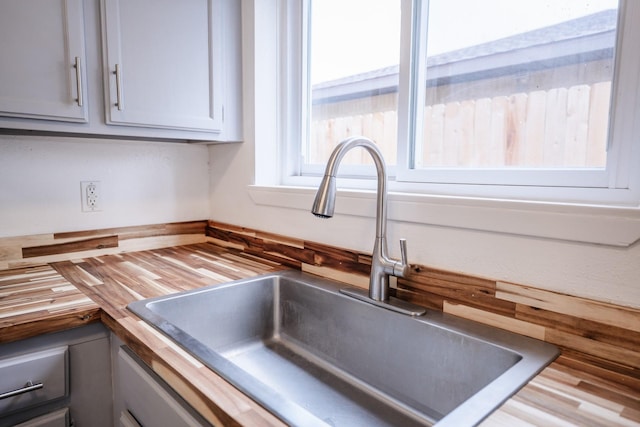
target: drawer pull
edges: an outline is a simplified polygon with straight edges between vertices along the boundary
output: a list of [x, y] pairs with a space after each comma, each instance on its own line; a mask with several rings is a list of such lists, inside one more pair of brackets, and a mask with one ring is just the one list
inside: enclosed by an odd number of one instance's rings
[[79, 57], [75, 57], [75, 62], [74, 66], [76, 75], [76, 85], [77, 97], [76, 101], [78, 106], [83, 107], [82, 82], [81, 60]]
[[33, 384], [32, 381], [28, 381], [22, 388], [7, 392], [0, 394], [0, 400], [20, 395], [26, 393], [41, 389], [43, 388], [43, 383], [39, 383]]

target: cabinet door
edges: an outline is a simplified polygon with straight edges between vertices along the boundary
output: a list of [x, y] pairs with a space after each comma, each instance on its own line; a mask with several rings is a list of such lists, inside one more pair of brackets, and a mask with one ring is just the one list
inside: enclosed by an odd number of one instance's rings
[[129, 350], [124, 347], [119, 347], [115, 356], [115, 397], [114, 408], [119, 415], [118, 420], [121, 427], [152, 426], [193, 427], [207, 427], [211, 425], [191, 408], [165, 383], [149, 369]]
[[220, 74], [213, 71], [221, 68], [221, 15], [217, 9], [218, 0], [102, 0], [104, 70], [105, 74], [106, 122], [112, 124], [220, 132], [222, 120], [222, 100]]
[[84, 36], [82, 0], [1, 0], [0, 8], [0, 115], [25, 118], [34, 118], [78, 122], [87, 122], [86, 91]]

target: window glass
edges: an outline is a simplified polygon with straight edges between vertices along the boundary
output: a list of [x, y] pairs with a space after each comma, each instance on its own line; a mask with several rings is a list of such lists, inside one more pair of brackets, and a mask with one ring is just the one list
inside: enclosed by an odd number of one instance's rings
[[429, 0], [428, 12], [426, 55], [426, 83], [421, 85], [420, 104], [416, 106], [419, 131], [409, 145], [412, 149], [410, 168], [542, 168], [546, 169], [605, 168], [617, 18], [617, 0]]
[[[419, 104], [414, 104], [414, 129], [404, 133], [413, 136], [406, 144], [408, 168], [427, 171], [440, 168], [535, 169], [604, 169], [607, 164], [607, 148], [618, 0], [429, 0], [420, 30], [426, 32], [426, 58], [417, 89]], [[308, 111], [304, 141], [301, 145], [302, 173], [317, 172], [338, 142], [351, 135], [363, 135], [377, 141], [389, 165], [396, 165], [398, 153], [398, 123], [406, 123], [398, 114], [398, 83], [403, 76], [399, 76], [401, 20], [401, 0], [311, 0], [309, 4], [307, 57], [308, 75]], [[345, 159], [344, 164], [358, 165], [371, 164], [370, 156], [355, 149]], [[431, 180], [414, 174], [410, 180]], [[425, 34], [413, 34], [414, 42]]]
[[[310, 114], [306, 142], [302, 147], [303, 172], [325, 164], [332, 150], [342, 140], [351, 135], [366, 135], [374, 138], [380, 147], [388, 164], [395, 164], [397, 152], [397, 136], [398, 68], [400, 53], [400, 32], [401, 0], [315, 0], [310, 2], [309, 15], [308, 71], [310, 84], [309, 105]], [[371, 158], [364, 151], [354, 150], [347, 155], [342, 163], [346, 165], [371, 164]]]

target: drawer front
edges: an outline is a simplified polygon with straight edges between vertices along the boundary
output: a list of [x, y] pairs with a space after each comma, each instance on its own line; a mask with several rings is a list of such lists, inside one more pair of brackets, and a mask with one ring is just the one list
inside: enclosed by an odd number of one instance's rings
[[30, 407], [68, 395], [68, 346], [63, 346], [41, 351], [0, 359], [0, 414], [7, 414], [14, 411]]
[[59, 410], [40, 416], [20, 424], [19, 424], [14, 427], [69, 427], [69, 412], [68, 408], [64, 408]]

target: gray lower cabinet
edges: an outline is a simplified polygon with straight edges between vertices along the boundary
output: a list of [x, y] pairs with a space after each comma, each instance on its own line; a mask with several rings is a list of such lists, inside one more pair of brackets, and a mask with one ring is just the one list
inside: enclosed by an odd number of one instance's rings
[[154, 427], [207, 426], [211, 425], [114, 335], [101, 324], [92, 324], [83, 327], [0, 345], [0, 427]]
[[210, 426], [210, 424], [191, 407], [156, 374], [114, 336], [112, 336], [112, 347], [114, 382], [114, 418], [116, 426], [125, 427], [153, 427]]
[[0, 345], [0, 427], [17, 425], [21, 427], [41, 426], [52, 427], [74, 426], [107, 427], [112, 426], [112, 390], [109, 334], [102, 324], [93, 324], [87, 326], [6, 344]]

